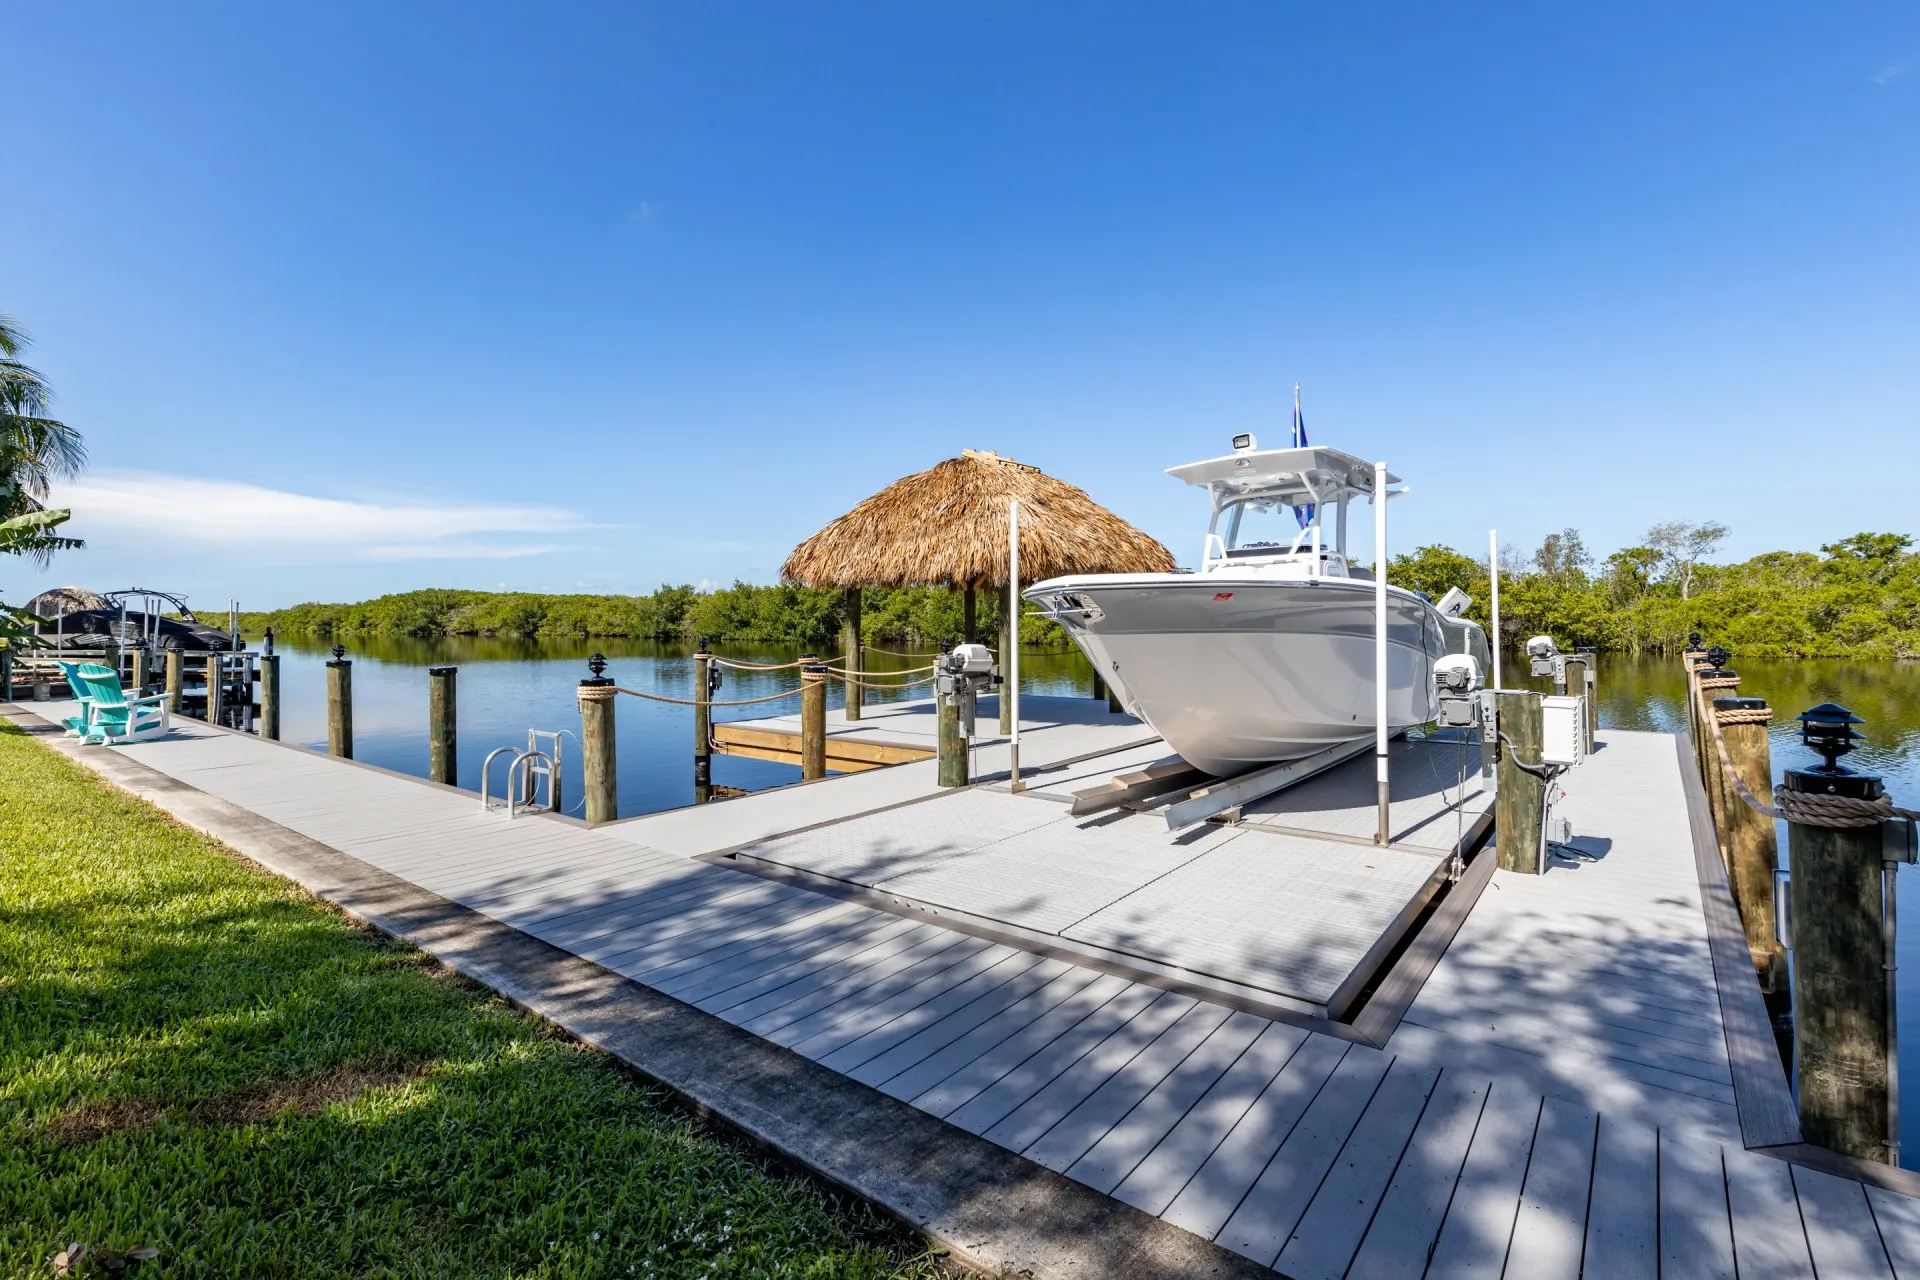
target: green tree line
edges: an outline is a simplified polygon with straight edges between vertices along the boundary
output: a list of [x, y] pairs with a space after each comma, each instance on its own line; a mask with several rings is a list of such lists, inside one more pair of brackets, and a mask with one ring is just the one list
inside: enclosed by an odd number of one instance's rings
[[[1920, 560], [1908, 535], [1863, 532], [1822, 547], [1819, 553], [1775, 551], [1738, 563], [1714, 564], [1707, 559], [1728, 531], [1716, 523], [1671, 522], [1653, 527], [1642, 545], [1623, 549], [1596, 563], [1574, 528], [1550, 535], [1527, 560], [1503, 552], [1501, 602], [1503, 640], [1511, 646], [1534, 634], [1550, 634], [1562, 648], [1589, 644], [1605, 651], [1677, 651], [1694, 629], [1743, 655], [1770, 657], [1857, 656], [1890, 659], [1920, 657]], [[1489, 626], [1491, 597], [1487, 563], [1444, 546], [1427, 546], [1391, 559], [1388, 580], [1438, 597], [1456, 585], [1475, 598], [1469, 616]]]
[[[580, 638], [612, 637], [672, 641], [752, 641], [821, 648], [833, 644], [843, 625], [847, 600], [839, 590], [738, 582], [725, 588], [702, 592], [688, 585], [667, 585], [645, 596], [531, 593], [428, 589], [390, 595], [355, 604], [306, 603], [275, 611], [241, 615], [242, 629], [254, 635], [270, 626], [278, 633], [322, 637], [368, 635], [428, 637], [461, 636]], [[870, 642], [927, 645], [956, 642], [962, 638], [963, 600], [959, 592], [932, 588], [868, 588], [862, 594], [862, 628]], [[1028, 645], [1065, 645], [1066, 635], [1049, 620], [1028, 613], [1022, 620], [1022, 640]], [[977, 627], [982, 637], [997, 633], [1001, 605], [996, 595], [982, 592], [977, 601]]]
[[[1651, 529], [1644, 543], [1596, 561], [1574, 528], [1552, 534], [1528, 557], [1502, 553], [1502, 632], [1509, 645], [1544, 632], [1564, 647], [1591, 645], [1610, 651], [1670, 651], [1697, 629], [1745, 655], [1781, 657], [1843, 656], [1920, 657], [1920, 557], [1905, 534], [1860, 533], [1812, 552], [1770, 552], [1739, 563], [1715, 564], [1707, 559], [1727, 533], [1721, 525], [1670, 522]], [[664, 586], [649, 595], [564, 595], [432, 589], [390, 595], [357, 604], [304, 604], [273, 612], [242, 615], [243, 627], [253, 634], [270, 625], [282, 634], [415, 636], [616, 637], [670, 641], [753, 641], [808, 647], [828, 647], [840, 633], [846, 600], [838, 590], [740, 583], [705, 592], [686, 585]], [[934, 645], [961, 639], [963, 605], [959, 592], [932, 588], [876, 589], [863, 592], [864, 633], [875, 643]], [[1488, 563], [1435, 544], [1391, 558], [1388, 580], [1438, 598], [1454, 586], [1474, 597], [1469, 616], [1491, 625]], [[1064, 646], [1066, 635], [1052, 622], [1029, 613], [1022, 618], [1023, 643]], [[984, 637], [997, 632], [1000, 603], [996, 595], [980, 594], [977, 626]]]

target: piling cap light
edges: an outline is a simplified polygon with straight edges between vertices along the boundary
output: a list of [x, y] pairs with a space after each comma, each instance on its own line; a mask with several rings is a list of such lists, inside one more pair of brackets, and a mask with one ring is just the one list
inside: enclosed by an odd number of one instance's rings
[[603, 654], [596, 652], [590, 656], [587, 664], [594, 679], [600, 679], [608, 663]]
[[333, 646], [331, 652], [336, 662], [344, 659], [345, 649], [343, 644], [337, 643]]
[[274, 651], [274, 629], [270, 626], [265, 629], [263, 652], [265, 656], [272, 656]]
[[701, 636], [698, 640], [696, 653], [709, 653], [710, 637], [705, 636]]
[[1828, 772], [1847, 772], [1837, 764], [1839, 758], [1855, 750], [1855, 744], [1865, 739], [1851, 727], [1865, 722], [1845, 708], [1829, 702], [1807, 710], [1797, 718], [1802, 728], [1802, 743], [1824, 759], [1823, 769]]
[[1703, 645], [1703, 637], [1701, 633], [1697, 631], [1691, 631], [1688, 636], [1688, 650], [1697, 651], [1701, 649]]
[[1717, 671], [1723, 669], [1731, 658], [1731, 654], [1725, 647], [1715, 646], [1706, 651], [1706, 662]]

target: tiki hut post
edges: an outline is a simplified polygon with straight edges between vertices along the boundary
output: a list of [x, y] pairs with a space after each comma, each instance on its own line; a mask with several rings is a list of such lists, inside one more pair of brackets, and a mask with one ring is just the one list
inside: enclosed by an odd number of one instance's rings
[[[799, 585], [846, 590], [870, 587], [944, 587], [961, 591], [965, 638], [978, 642], [978, 590], [1007, 593], [1001, 603], [1003, 671], [1012, 655], [1009, 634], [1017, 617], [1018, 585], [1010, 582], [1009, 499], [1020, 501], [1020, 579], [1035, 582], [1069, 574], [1170, 572], [1175, 560], [1163, 545], [1093, 501], [1085, 491], [1034, 468], [986, 451], [965, 450], [961, 455], [897, 481], [857, 505], [798, 546], [783, 565], [782, 577]], [[1011, 700], [1002, 696], [1002, 732], [1010, 732]]]

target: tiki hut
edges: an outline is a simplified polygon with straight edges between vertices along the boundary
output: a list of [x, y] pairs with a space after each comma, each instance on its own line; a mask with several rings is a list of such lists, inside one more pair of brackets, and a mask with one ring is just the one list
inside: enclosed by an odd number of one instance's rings
[[964, 591], [966, 638], [975, 639], [975, 591], [1007, 587], [1009, 498], [1020, 500], [1020, 564], [1023, 581], [1034, 582], [1070, 573], [1165, 572], [1174, 569], [1174, 558], [1163, 545], [1093, 501], [1085, 491], [1032, 467], [987, 451], [964, 450], [961, 455], [904, 478], [868, 498], [798, 546], [783, 565], [782, 577], [807, 586], [844, 588], [848, 594], [848, 648], [850, 657], [859, 653], [859, 590], [868, 586], [947, 586]]
[[25, 606], [25, 611], [43, 618], [52, 619], [84, 610], [108, 609], [112, 606], [106, 598], [84, 588], [76, 586], [64, 586], [48, 590], [32, 598]]

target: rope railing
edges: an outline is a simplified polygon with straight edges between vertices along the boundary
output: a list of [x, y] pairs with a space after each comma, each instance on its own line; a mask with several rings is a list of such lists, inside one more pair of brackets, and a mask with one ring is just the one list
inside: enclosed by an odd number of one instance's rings
[[[1732, 761], [1720, 728], [1724, 724], [1771, 723], [1771, 709], [1754, 708], [1717, 709], [1709, 703], [1703, 710], [1710, 729], [1709, 737], [1722, 770], [1732, 783], [1735, 793], [1748, 807], [1765, 816], [1807, 826], [1843, 829], [1867, 827], [1891, 820], [1920, 820], [1920, 812], [1897, 807], [1884, 795], [1877, 800], [1776, 789], [1772, 806], [1760, 801], [1747, 786]], [[1702, 690], [1738, 684], [1733, 680], [1707, 681], [1696, 681]]]

